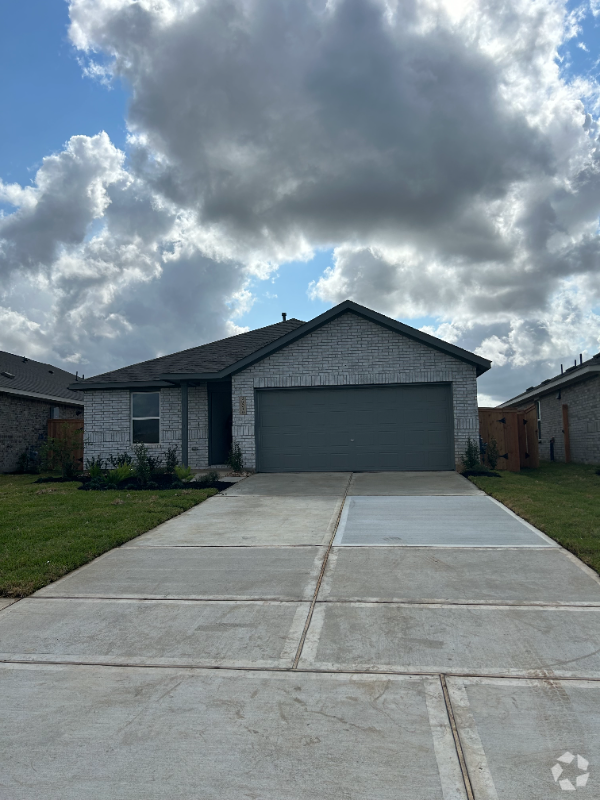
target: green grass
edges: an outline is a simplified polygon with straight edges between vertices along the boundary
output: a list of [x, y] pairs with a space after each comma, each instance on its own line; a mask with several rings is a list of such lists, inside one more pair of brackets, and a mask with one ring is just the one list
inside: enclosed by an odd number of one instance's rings
[[472, 478], [473, 483], [555, 540], [595, 570], [600, 573], [600, 475], [595, 474], [597, 466], [543, 462], [538, 469], [527, 469], [517, 473], [502, 471], [500, 479], [480, 477]]
[[122, 491], [78, 491], [79, 482], [36, 484], [37, 475], [0, 475], [0, 596], [17, 597], [26, 596], [112, 548], [118, 546], [192, 507], [215, 493], [215, 489], [130, 492]]

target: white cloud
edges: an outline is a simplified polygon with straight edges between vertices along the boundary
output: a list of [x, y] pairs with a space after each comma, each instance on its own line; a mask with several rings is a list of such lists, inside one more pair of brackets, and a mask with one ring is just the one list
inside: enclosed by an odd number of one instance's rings
[[0, 186], [0, 196], [18, 208], [0, 219], [0, 272], [13, 275], [3, 302], [22, 314], [22, 282], [44, 280], [50, 303], [39, 299], [36, 319], [64, 360], [79, 352], [99, 369], [225, 335], [252, 302], [247, 280], [268, 277], [281, 263], [309, 258], [315, 248], [335, 246], [333, 266], [311, 287], [312, 295], [332, 304], [349, 297], [390, 315], [407, 318], [428, 315], [439, 319], [438, 335], [494, 357], [498, 372], [521, 382], [524, 370], [540, 371], [574, 348], [596, 346], [599, 279], [600, 152], [598, 138], [598, 87], [589, 80], [566, 81], [555, 58], [562, 43], [579, 34], [584, 12], [556, 0], [417, 0], [413, 4], [367, 0], [283, 4], [270, 0], [70, 0], [71, 38], [89, 74], [104, 82], [117, 77], [130, 87], [128, 159], [105, 136], [72, 138], [63, 152], [45, 159], [33, 187]]

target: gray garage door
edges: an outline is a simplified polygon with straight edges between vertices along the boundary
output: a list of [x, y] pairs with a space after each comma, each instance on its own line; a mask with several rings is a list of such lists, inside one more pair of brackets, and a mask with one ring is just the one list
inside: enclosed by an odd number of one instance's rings
[[450, 384], [431, 385], [267, 390], [257, 391], [257, 469], [264, 472], [308, 471], [419, 470], [454, 470], [452, 397]]

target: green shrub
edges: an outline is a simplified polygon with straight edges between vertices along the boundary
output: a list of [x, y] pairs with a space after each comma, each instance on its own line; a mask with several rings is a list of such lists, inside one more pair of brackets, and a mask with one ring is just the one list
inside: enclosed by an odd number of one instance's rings
[[141, 486], [147, 486], [150, 481], [152, 473], [152, 464], [148, 449], [145, 444], [139, 443], [134, 445], [134, 463], [133, 465], [136, 478]]
[[87, 460], [85, 464], [85, 468], [88, 472], [89, 475], [92, 480], [102, 478], [105, 465], [105, 461], [99, 456]]
[[465, 451], [462, 458], [462, 463], [465, 470], [472, 470], [477, 468], [480, 464], [479, 457], [479, 449], [475, 441], [469, 437], [467, 443]]
[[177, 447], [175, 446], [168, 448], [166, 458], [165, 470], [167, 474], [174, 474], [178, 463], [177, 451]]
[[232, 443], [231, 449], [227, 461], [227, 463], [231, 470], [238, 473], [243, 471], [243, 455], [239, 444], [237, 441]]
[[118, 456], [109, 455], [108, 460], [113, 468], [120, 467], [126, 465], [131, 466], [133, 463], [133, 458], [127, 451], [122, 453], [117, 455]]
[[210, 470], [204, 475], [198, 478], [196, 482], [202, 486], [209, 486], [213, 484], [218, 481], [220, 476], [218, 472], [214, 470]]
[[63, 479], [68, 480], [77, 478], [81, 470], [74, 457], [74, 451], [81, 446], [78, 434], [80, 432], [73, 429], [66, 423], [62, 428], [62, 436], [47, 439], [40, 449], [40, 460], [42, 469], [50, 471], [60, 469]]
[[104, 482], [110, 487], [115, 487], [120, 483], [133, 475], [133, 469], [130, 465], [124, 464], [110, 471], [104, 475]]
[[489, 466], [493, 471], [496, 467], [498, 462], [499, 456], [498, 444], [495, 438], [492, 438], [488, 444], [486, 451], [486, 455]]
[[193, 473], [192, 469], [188, 466], [176, 466], [174, 470], [177, 477], [180, 482], [184, 482], [189, 480], [193, 477]]

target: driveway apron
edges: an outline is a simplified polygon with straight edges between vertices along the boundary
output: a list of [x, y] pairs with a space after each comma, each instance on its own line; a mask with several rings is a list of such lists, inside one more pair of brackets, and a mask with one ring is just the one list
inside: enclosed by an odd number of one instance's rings
[[21, 601], [0, 606], [0, 800], [250, 800], [546, 800], [569, 790], [600, 797], [600, 579], [576, 558], [455, 473], [316, 473], [255, 475]]

